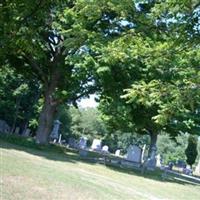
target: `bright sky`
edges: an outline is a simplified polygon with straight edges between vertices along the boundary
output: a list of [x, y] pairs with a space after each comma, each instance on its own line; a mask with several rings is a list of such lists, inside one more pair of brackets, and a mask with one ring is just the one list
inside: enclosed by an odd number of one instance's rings
[[90, 107], [96, 107], [98, 104], [95, 100], [96, 95], [90, 95], [90, 97], [86, 99], [82, 99], [81, 102], [78, 102], [78, 105], [83, 108]]

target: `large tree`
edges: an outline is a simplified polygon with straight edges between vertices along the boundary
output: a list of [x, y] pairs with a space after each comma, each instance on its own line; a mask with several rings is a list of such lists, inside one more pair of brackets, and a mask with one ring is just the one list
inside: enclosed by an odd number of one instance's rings
[[148, 133], [151, 137], [151, 142], [149, 156], [151, 157], [152, 150], [155, 146], [158, 134], [163, 130], [173, 133], [178, 134], [180, 130], [192, 133], [198, 133], [200, 97], [199, 88], [200, 79], [199, 68], [200, 59], [199, 42], [199, 5], [197, 1], [184, 1], [179, 3], [170, 1], [151, 1], [135, 4], [132, 15], [120, 24], [122, 26], [129, 25], [129, 29], [125, 31], [117, 30], [120, 37], [109, 43], [98, 51], [99, 54], [96, 58], [96, 84], [102, 88], [99, 92], [100, 96], [101, 108], [107, 121], [109, 121], [112, 127], [119, 127], [135, 130], [140, 133]]
[[0, 25], [1, 23], [0, 32], [1, 37], [0, 46], [0, 56], [1, 64], [8, 63], [29, 78], [35, 77], [39, 80], [42, 87], [44, 104], [40, 115], [36, 138], [38, 143], [47, 143], [52, 123], [53, 117], [57, 106], [63, 102], [75, 101], [79, 98], [94, 92], [94, 88], [91, 81], [91, 73], [89, 69], [91, 64], [83, 67], [76, 64], [76, 59], [78, 59], [83, 52], [89, 51], [88, 44], [97, 40], [103, 43], [110, 38], [106, 37], [106, 32], [110, 30], [110, 26], [117, 23], [118, 19], [130, 10], [131, 1], [125, 0], [118, 2], [112, 0], [108, 1], [103, 0], [99, 1], [68, 0], [64, 1], [58, 0], [48, 0], [44, 1], [40, 0], [36, 1], [15, 0], [13, 1], [4, 1], [0, 5], [1, 12]]

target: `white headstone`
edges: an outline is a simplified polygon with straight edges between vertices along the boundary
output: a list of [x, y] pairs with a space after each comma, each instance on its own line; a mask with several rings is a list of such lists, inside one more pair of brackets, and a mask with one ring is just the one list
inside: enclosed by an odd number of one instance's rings
[[92, 144], [91, 149], [96, 150], [101, 150], [101, 142], [102, 144], [101, 140], [97, 139], [94, 139]]
[[200, 175], [200, 159], [195, 169], [195, 172], [199, 175]]
[[116, 157], [117, 156], [120, 156], [120, 149], [117, 149], [115, 152]]
[[105, 144], [102, 148], [102, 152], [108, 153], [109, 151], [109, 147], [106, 145]]
[[144, 162], [145, 160], [145, 155], [146, 145], [145, 143], [142, 149], [141, 161]]
[[156, 157], [156, 165], [157, 167], [161, 167], [161, 157], [159, 153]]
[[59, 135], [58, 143], [61, 144], [62, 134]]
[[139, 147], [135, 145], [130, 145], [127, 151], [127, 155], [126, 159], [130, 161], [136, 162], [140, 163], [141, 161], [142, 149]]
[[87, 147], [87, 138], [85, 137], [81, 137], [79, 141], [79, 148], [84, 149]]

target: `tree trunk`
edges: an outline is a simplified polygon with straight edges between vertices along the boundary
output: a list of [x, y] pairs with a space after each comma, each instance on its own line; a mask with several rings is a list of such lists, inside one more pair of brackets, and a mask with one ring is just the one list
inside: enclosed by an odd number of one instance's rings
[[54, 68], [55, 70], [56, 71], [53, 71], [51, 80], [50, 80], [49, 84], [46, 83], [44, 99], [44, 104], [42, 110], [40, 114], [39, 120], [39, 124], [38, 128], [36, 132], [36, 142], [40, 144], [47, 144], [49, 141], [49, 136], [52, 128], [52, 124], [57, 105], [59, 104], [53, 99], [53, 95], [58, 84], [58, 81], [60, 77], [60, 74], [58, 70], [56, 70], [58, 68]]
[[36, 142], [40, 144], [47, 144], [49, 140], [49, 135], [51, 131], [52, 127], [53, 118], [55, 111], [55, 106], [53, 106], [48, 102], [50, 101], [46, 101], [45, 100], [44, 105], [40, 114], [39, 121], [39, 125], [36, 134]]
[[36, 142], [40, 144], [47, 144], [49, 140], [49, 136], [50, 132], [51, 132], [53, 119], [56, 108], [55, 106], [52, 106], [49, 100], [45, 99], [44, 105], [40, 114], [39, 121], [39, 125], [36, 134]]
[[150, 146], [148, 154], [148, 158], [155, 158], [157, 149], [156, 145], [157, 139], [157, 133], [150, 131]]
[[14, 115], [13, 123], [12, 124], [11, 133], [14, 133], [15, 127], [16, 129], [16, 124], [19, 110], [21, 100], [22, 99], [17, 97], [16, 102], [16, 109]]
[[155, 133], [151, 131], [149, 131], [150, 137], [150, 147], [148, 153], [148, 157], [146, 161], [144, 163], [141, 171], [143, 175], [146, 169], [154, 171], [153, 170], [155, 169], [156, 165], [156, 153], [157, 149], [156, 145], [157, 139], [157, 133]]

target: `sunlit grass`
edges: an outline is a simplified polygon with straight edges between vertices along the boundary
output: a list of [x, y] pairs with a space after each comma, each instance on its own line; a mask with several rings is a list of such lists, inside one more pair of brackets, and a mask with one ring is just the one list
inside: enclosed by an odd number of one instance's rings
[[48, 148], [40, 149], [29, 148], [4, 142], [0, 140], [1, 144], [0, 154], [1, 156], [0, 168], [1, 182], [1, 200], [29, 200], [33, 199], [48, 200], [58, 199], [56, 200], [98, 199], [134, 199], [148, 199], [152, 200], [161, 199], [189, 199], [191, 200], [200, 199], [200, 187], [187, 184], [168, 182], [162, 182], [157, 174], [143, 176], [138, 172], [127, 170], [108, 167], [99, 164], [83, 162], [75, 152], [66, 150], [64, 151], [50, 151]]

